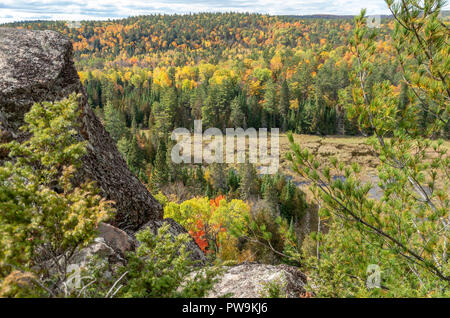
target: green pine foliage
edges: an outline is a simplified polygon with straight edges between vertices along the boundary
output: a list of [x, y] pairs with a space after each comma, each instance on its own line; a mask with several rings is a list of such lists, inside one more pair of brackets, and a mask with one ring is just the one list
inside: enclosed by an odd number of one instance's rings
[[169, 177], [168, 173], [167, 158], [167, 153], [166, 144], [162, 138], [157, 149], [157, 151], [154, 165], [154, 169], [152, 173], [151, 182], [156, 192], [156, 189], [159, 189], [167, 182]]
[[109, 132], [111, 136], [116, 143], [127, 133], [127, 129], [124, 120], [120, 115], [120, 111], [119, 113], [114, 107], [111, 102], [108, 101], [104, 108], [104, 125], [105, 129]]
[[148, 229], [139, 232], [136, 237], [140, 244], [135, 254], [130, 254], [127, 266], [121, 270], [126, 272], [126, 284], [117, 296], [124, 297], [137, 297], [141, 298], [158, 297], [181, 297], [185, 298], [202, 297], [210, 290], [213, 284], [217, 281], [217, 277], [221, 270], [217, 267], [211, 267], [201, 268], [189, 257], [189, 253], [186, 248], [188, 241], [192, 239], [186, 234], [181, 234], [173, 238], [169, 231], [169, 225], [166, 224], [159, 228], [156, 236]]
[[[6, 286], [19, 282], [26, 276], [29, 282], [26, 286], [35, 290], [36, 295], [62, 295], [61, 284], [67, 277], [67, 268], [76, 250], [89, 244], [95, 236], [98, 223], [107, 219], [113, 211], [111, 202], [105, 200], [99, 195], [94, 183], [88, 181], [76, 186], [72, 184], [77, 169], [82, 163], [82, 158], [86, 151], [86, 142], [77, 141], [78, 104], [76, 94], [69, 98], [55, 103], [35, 104], [25, 116], [25, 124], [21, 130], [31, 135], [29, 139], [21, 143], [14, 141], [0, 146], [9, 151], [10, 160], [0, 166], [0, 253], [0, 285], [5, 284], [1, 289], [8, 294], [15, 288]], [[49, 275], [39, 269], [46, 257], [55, 269], [54, 273]]]
[[[321, 219], [328, 224], [328, 233], [324, 234], [320, 229], [313, 236], [316, 246], [316, 253], [310, 253], [309, 264], [310, 275], [318, 295], [336, 297], [359, 296], [448, 296], [450, 276], [448, 257], [449, 230], [448, 225], [450, 207], [448, 170], [449, 161], [446, 149], [442, 147], [442, 141], [432, 139], [445, 134], [448, 121], [448, 105], [442, 101], [448, 97], [448, 79], [443, 75], [449, 70], [443, 60], [450, 58], [442, 43], [449, 38], [437, 18], [442, 1], [430, 0], [424, 2], [424, 7], [419, 7], [415, 1], [387, 2], [397, 21], [395, 32], [396, 46], [400, 61], [406, 57], [404, 51], [412, 54], [407, 67], [403, 68], [404, 83], [418, 95], [410, 95], [407, 101], [403, 95], [394, 93], [391, 84], [388, 80], [371, 83], [368, 80], [377, 67], [374, 63], [377, 53], [375, 43], [377, 32], [368, 28], [364, 10], [355, 20], [356, 28], [349, 48], [358, 60], [351, 73], [353, 102], [346, 104], [347, 115], [357, 120], [359, 129], [373, 135], [369, 142], [380, 161], [378, 168], [378, 186], [384, 191], [381, 200], [370, 198], [369, 192], [373, 185], [361, 181], [361, 168], [356, 164], [347, 167], [335, 158], [331, 159], [329, 165], [323, 165], [306, 150], [295, 144], [290, 136], [292, 153], [288, 158], [292, 163], [293, 169], [313, 183], [312, 190], [320, 205]], [[378, 265], [381, 270], [381, 285], [376, 288], [366, 288], [367, 269], [370, 264]], [[433, 113], [433, 117], [422, 127], [423, 122], [419, 116], [420, 110]], [[333, 175], [344, 175], [346, 180], [334, 179]], [[423, 70], [430, 71], [425, 77]]]

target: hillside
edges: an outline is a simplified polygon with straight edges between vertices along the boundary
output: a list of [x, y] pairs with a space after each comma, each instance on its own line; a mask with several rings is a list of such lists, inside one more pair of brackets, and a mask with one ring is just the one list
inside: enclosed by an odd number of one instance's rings
[[[279, 16], [251, 13], [214, 13], [138, 15], [122, 19], [69, 23], [65, 21], [16, 22], [0, 27], [0, 297], [184, 298], [221, 297], [307, 298], [312, 297], [449, 297], [450, 130], [449, 19], [442, 0], [390, 0], [385, 3], [392, 16], [383, 16], [380, 23], [366, 16], [364, 8], [356, 17], [319, 14], [310, 16]], [[253, 144], [219, 142], [232, 128], [247, 133]], [[223, 153], [235, 154], [242, 160], [229, 160]], [[183, 311], [193, 309], [191, 300]]]

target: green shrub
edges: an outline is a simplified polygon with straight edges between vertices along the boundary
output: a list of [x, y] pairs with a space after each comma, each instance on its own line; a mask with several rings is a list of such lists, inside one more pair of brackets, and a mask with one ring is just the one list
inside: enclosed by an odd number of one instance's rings
[[[76, 250], [88, 245], [95, 236], [98, 223], [107, 219], [112, 211], [111, 202], [106, 201], [100, 196], [94, 184], [88, 181], [77, 186], [72, 184], [77, 168], [82, 164], [81, 160], [86, 151], [86, 142], [80, 142], [76, 140], [78, 114], [77, 95], [72, 95], [67, 99], [53, 103], [34, 104], [31, 109], [25, 116], [25, 125], [21, 129], [31, 137], [22, 143], [15, 141], [0, 146], [8, 151], [10, 159], [0, 167], [0, 285], [11, 279], [11, 272], [34, 273], [28, 277], [36, 282], [43, 277], [42, 272], [49, 268], [54, 269], [54, 273], [46, 275], [46, 279], [38, 284], [49, 294], [56, 296], [61, 294], [60, 286], [67, 276], [67, 268]], [[41, 270], [36, 268], [45, 263]], [[13, 296], [10, 291], [7, 296]]]
[[165, 224], [159, 230], [155, 236], [150, 229], [145, 229], [137, 234], [137, 238], [140, 243], [136, 253], [130, 253], [127, 266], [121, 270], [126, 270], [126, 285], [118, 295], [122, 297], [202, 297], [213, 286], [220, 271], [217, 267], [208, 267], [200, 269], [195, 266], [197, 262], [190, 258], [186, 246], [190, 238], [187, 234], [183, 234], [173, 237], [169, 232], [169, 225]]
[[281, 281], [280, 279], [276, 280], [263, 283], [263, 287], [261, 292], [260, 293], [260, 297], [265, 298], [286, 298], [286, 294], [284, 290], [286, 283]]

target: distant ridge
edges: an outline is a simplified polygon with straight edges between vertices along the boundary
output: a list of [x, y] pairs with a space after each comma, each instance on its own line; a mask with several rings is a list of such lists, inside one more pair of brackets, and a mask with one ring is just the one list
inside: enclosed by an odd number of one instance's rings
[[[352, 19], [356, 16], [354, 15], [341, 15], [323, 14], [316, 14], [312, 15], [279, 15], [281, 16], [290, 18], [307, 19]], [[393, 16], [391, 15], [380, 15], [382, 19], [383, 18], [393, 18]], [[369, 15], [372, 16], [374, 15]]]
[[[301, 15], [275, 15], [259, 13], [243, 13], [249, 15], [265, 15], [269, 16], [286, 18], [291, 19], [323, 19], [327, 20], [346, 19], [352, 19], [357, 15], [343, 15], [323, 14]], [[146, 15], [140, 15], [125, 17], [108, 18], [95, 20], [88, 20], [94, 22], [106, 21], [115, 22], [120, 21], [135, 17], [141, 17], [157, 15], [170, 15], [177, 16], [188, 15], [186, 14], [148, 14]], [[0, 22], [0, 26], [8, 26], [17, 24], [30, 23], [40, 23], [51, 22], [66, 21], [64, 20], [23, 20], [11, 22], [1, 23]], [[189, 14], [190, 15], [195, 15], [207, 13], [208, 14], [230, 14], [235, 12], [201, 12], [197, 13]], [[394, 17], [392, 15], [380, 14], [371, 14], [368, 16], [374, 16], [379, 15], [383, 19], [391, 19]], [[441, 16], [445, 18], [450, 17], [450, 10], [441, 10]]]

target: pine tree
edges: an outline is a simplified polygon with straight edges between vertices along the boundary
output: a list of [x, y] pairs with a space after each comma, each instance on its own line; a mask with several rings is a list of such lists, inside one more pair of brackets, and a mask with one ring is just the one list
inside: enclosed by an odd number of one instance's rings
[[241, 177], [239, 189], [240, 195], [242, 200], [247, 200], [252, 197], [257, 195], [259, 192], [258, 177], [256, 171], [252, 163], [248, 163], [241, 164], [239, 173]]
[[269, 119], [266, 124], [268, 128], [274, 124], [273, 119], [275, 116], [277, 112], [277, 105], [278, 101], [277, 98], [278, 98], [276, 89], [275, 84], [272, 80], [269, 80], [266, 84], [265, 86], [264, 101], [263, 100], [264, 109], [267, 113], [269, 115]]
[[279, 211], [278, 198], [278, 193], [276, 189], [275, 182], [275, 180], [270, 176], [266, 176], [263, 181], [262, 190], [264, 200], [265, 200], [273, 213], [278, 213]]
[[172, 161], [171, 154], [171, 150], [175, 143], [174, 141], [169, 140], [166, 147], [167, 150], [166, 153], [167, 177], [169, 182], [173, 182], [180, 179], [182, 176], [181, 164], [177, 164]]
[[[446, 295], [450, 280], [448, 261], [449, 220], [450, 202], [448, 194], [450, 184], [448, 174], [449, 160], [442, 141], [433, 141], [434, 136], [441, 134], [448, 123], [449, 115], [448, 102], [450, 92], [446, 64], [448, 60], [448, 28], [437, 19], [444, 2], [437, 0], [427, 0], [420, 2], [409, 0], [394, 1], [388, 0], [387, 3], [396, 20], [393, 41], [402, 66], [401, 70], [411, 90], [416, 90], [417, 95], [410, 102], [402, 103], [394, 92], [392, 81], [386, 80], [369, 84], [369, 77], [379, 66], [374, 62], [378, 58], [376, 31], [368, 28], [364, 10], [355, 19], [355, 28], [349, 48], [356, 60], [351, 76], [353, 101], [345, 108], [350, 117], [358, 120], [359, 129], [373, 136], [368, 140], [378, 159], [378, 185], [383, 191], [382, 199], [372, 199], [369, 194], [373, 184], [362, 181], [361, 168], [356, 164], [346, 166], [336, 158], [332, 158], [329, 165], [325, 166], [306, 150], [295, 144], [291, 134], [289, 138], [294, 155], [288, 155], [294, 169], [314, 184], [315, 199], [321, 204], [321, 216], [326, 217], [329, 226], [328, 233], [318, 239], [318, 256], [312, 263], [312, 274], [318, 277], [332, 269], [333, 275], [321, 281], [318, 290], [334, 293], [336, 285], [352, 286], [354, 279], [349, 285], [345, 273], [352, 272], [355, 277], [364, 277], [367, 273], [367, 266], [372, 264], [375, 258], [380, 268], [390, 268], [382, 273], [388, 295], [400, 295], [396, 286], [402, 285], [401, 295]], [[421, 109], [434, 114], [424, 131], [417, 130], [421, 120], [417, 114]], [[356, 262], [340, 266], [341, 260], [356, 255], [360, 256]], [[347, 175], [345, 180], [333, 180], [332, 176], [339, 173]], [[367, 292], [366, 285], [350, 293]], [[368, 290], [375, 295], [380, 295], [375, 291]]]
[[289, 93], [289, 89], [288, 84], [286, 80], [284, 80], [281, 87], [280, 96], [279, 113], [281, 118], [282, 126], [282, 131], [286, 131], [287, 127], [288, 117], [287, 119], [290, 104]]
[[345, 89], [340, 89], [338, 93], [338, 103], [336, 107], [337, 111], [336, 116], [336, 130], [338, 134], [343, 135], [345, 134], [345, 108], [349, 101], [348, 91]]
[[209, 198], [212, 198], [213, 196], [213, 191], [210, 184], [208, 182], [206, 185], [205, 196]]
[[311, 113], [310, 115], [311, 121], [310, 128], [309, 128], [311, 133], [317, 133], [321, 132], [321, 120], [323, 117], [323, 107], [321, 102], [319, 100], [321, 99], [317, 96], [316, 96], [312, 105], [312, 103], [308, 104], [313, 107], [310, 108]]
[[230, 115], [230, 104], [232, 97], [233, 92], [233, 88], [232, 84], [229, 80], [225, 80], [221, 85], [218, 85], [217, 90], [216, 112], [217, 126], [225, 131]]
[[165, 126], [166, 130], [171, 130], [176, 125], [180, 123], [180, 117], [181, 113], [178, 108], [178, 103], [177, 92], [175, 87], [170, 87], [163, 90], [160, 102], [161, 106], [164, 110], [167, 122], [165, 122]]
[[130, 145], [128, 139], [124, 136], [118, 141], [117, 146], [117, 147], [119, 151], [122, 155], [125, 160], [126, 160], [127, 156], [128, 156], [128, 152], [130, 148]]
[[115, 142], [118, 142], [121, 137], [124, 136], [127, 131], [126, 124], [125, 126], [125, 121], [120, 114], [118, 110], [115, 109], [110, 101], [108, 101], [105, 106], [104, 111], [104, 120], [105, 120], [104, 124], [105, 128], [109, 133]]
[[167, 135], [170, 129], [170, 125], [171, 125], [170, 121], [171, 117], [166, 109], [162, 103], [156, 102], [152, 106], [152, 115], [154, 115], [150, 117], [150, 123], [149, 123], [153, 135], [159, 138], [163, 138], [163, 136]]
[[231, 191], [236, 191], [238, 188], [240, 183], [240, 179], [238, 174], [237, 173], [234, 169], [230, 169], [228, 170], [227, 181], [227, 186], [230, 190]]
[[218, 118], [217, 120], [218, 115], [217, 104], [217, 92], [215, 88], [212, 88], [208, 90], [208, 96], [205, 101], [205, 103], [202, 108], [202, 113], [203, 127], [205, 128], [216, 127], [218, 123]]
[[241, 104], [239, 98], [235, 97], [231, 103], [231, 111], [230, 120], [232, 124], [232, 126], [236, 128], [241, 127], [245, 129], [246, 127], [245, 120], [245, 116], [242, 110]]
[[133, 173], [139, 177], [141, 176], [141, 171], [142, 173], [145, 169], [145, 158], [144, 153], [140, 146], [139, 145], [136, 135], [133, 135], [129, 143], [129, 144], [126, 161], [128, 166]]
[[160, 139], [159, 144], [157, 150], [151, 182], [154, 189], [160, 189], [163, 185], [167, 183], [168, 179], [168, 170], [166, 158], [167, 154], [166, 145], [163, 139]]

